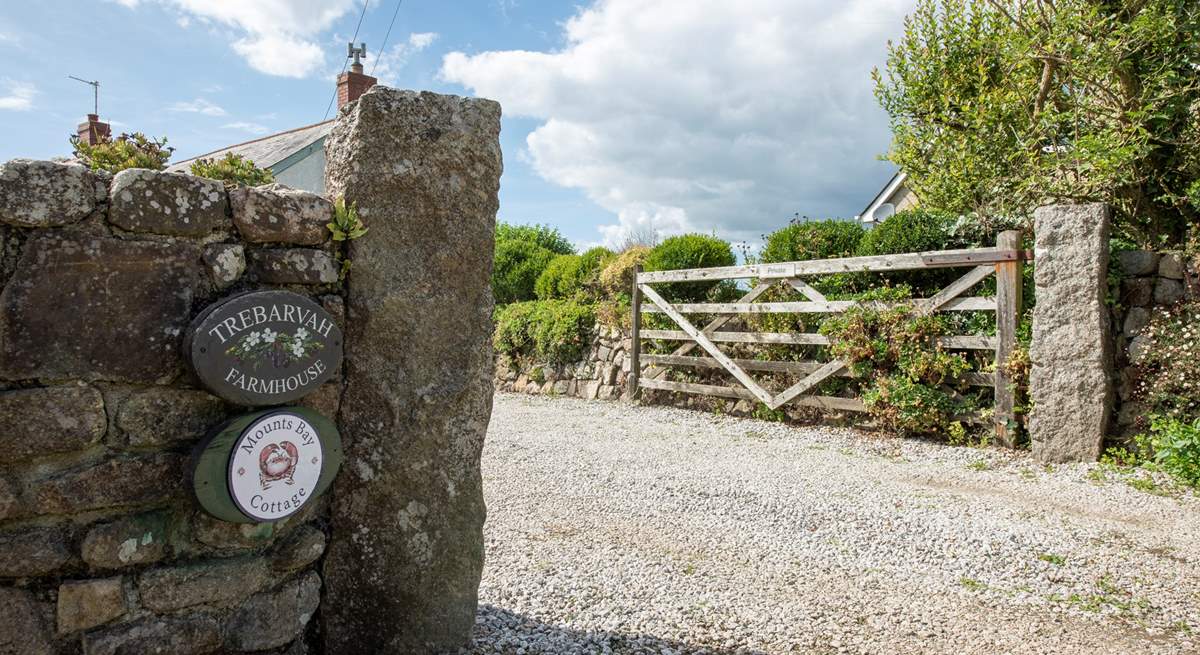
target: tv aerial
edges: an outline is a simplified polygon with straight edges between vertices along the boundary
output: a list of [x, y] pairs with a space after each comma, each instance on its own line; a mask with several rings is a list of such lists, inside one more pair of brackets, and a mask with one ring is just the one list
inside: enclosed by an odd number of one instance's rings
[[98, 80], [92, 81], [86, 80], [72, 75], [68, 75], [69, 78], [89, 85], [93, 87], [94, 95], [94, 114], [98, 116], [99, 115], [98, 108], [98, 96], [100, 83]]

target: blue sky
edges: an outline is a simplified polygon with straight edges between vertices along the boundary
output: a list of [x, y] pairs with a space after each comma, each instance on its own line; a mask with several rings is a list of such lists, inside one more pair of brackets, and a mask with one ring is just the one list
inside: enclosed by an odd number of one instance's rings
[[[792, 0], [748, 0], [735, 4], [702, 0], [600, 0], [578, 3], [519, 0], [404, 1], [376, 74], [392, 86], [495, 97], [505, 108], [502, 138], [505, 161], [500, 218], [515, 222], [550, 222], [580, 244], [617, 243], [631, 230], [714, 232], [730, 240], [753, 239], [797, 213], [815, 216], [854, 216], [891, 174], [891, 165], [876, 160], [888, 145], [887, 119], [871, 99], [870, 67], [883, 63], [885, 40], [897, 36], [911, 0], [848, 0], [844, 3]], [[101, 80], [100, 113], [115, 129], [169, 137], [177, 160], [265, 134], [322, 121], [362, 5], [360, 0], [43, 0], [0, 5], [0, 116], [10, 129], [0, 144], [0, 158], [67, 156], [67, 138], [91, 107], [91, 88], [66, 76]], [[394, 0], [371, 0], [358, 38], [376, 56], [396, 6]]]

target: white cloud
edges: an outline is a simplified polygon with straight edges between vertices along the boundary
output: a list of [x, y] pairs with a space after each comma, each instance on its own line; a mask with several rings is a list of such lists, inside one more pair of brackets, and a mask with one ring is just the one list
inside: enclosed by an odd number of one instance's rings
[[0, 88], [4, 89], [0, 93], [0, 110], [26, 111], [33, 108], [33, 98], [37, 95], [38, 91], [35, 85], [29, 82], [17, 81], [6, 78], [0, 81]]
[[254, 135], [261, 135], [266, 134], [271, 130], [263, 125], [255, 123], [242, 121], [238, 121], [222, 125], [222, 128], [242, 131]]
[[365, 69], [379, 79], [380, 83], [386, 86], [395, 86], [401, 70], [405, 67], [413, 55], [426, 49], [432, 45], [439, 35], [433, 32], [411, 33], [405, 41], [393, 46], [379, 56], [377, 63], [373, 62], [369, 53], [367, 58], [364, 62]]
[[886, 118], [872, 97], [871, 66], [882, 63], [887, 39], [901, 33], [903, 16], [915, 0], [847, 0], [843, 2], [784, 0], [598, 0], [565, 23], [564, 47], [557, 51], [495, 51], [469, 55], [457, 52], [444, 56], [441, 77], [501, 102], [507, 115], [529, 116], [544, 121], [526, 138], [527, 156], [540, 176], [561, 185], [582, 189], [595, 202], [618, 215], [618, 224], [601, 227], [601, 234], [612, 244], [626, 231], [650, 224], [662, 233], [715, 230], [729, 238], [750, 239], [785, 222], [795, 211], [812, 216], [855, 214], [885, 180], [888, 167], [874, 160], [889, 144]]
[[[204, 23], [214, 22], [233, 28], [234, 36], [231, 45], [238, 54], [245, 57], [249, 66], [266, 74], [289, 77], [304, 77], [319, 71], [324, 63], [324, 53], [317, 36], [344, 15], [362, 7], [358, 0], [156, 0], [161, 4], [174, 8], [182, 14], [177, 21], [181, 27], [189, 27], [192, 17]], [[131, 8], [150, 0], [113, 0]]]
[[180, 101], [168, 107], [168, 111], [187, 113], [197, 113], [209, 116], [219, 117], [227, 115], [227, 112], [221, 107], [203, 98], [198, 98], [189, 102]]

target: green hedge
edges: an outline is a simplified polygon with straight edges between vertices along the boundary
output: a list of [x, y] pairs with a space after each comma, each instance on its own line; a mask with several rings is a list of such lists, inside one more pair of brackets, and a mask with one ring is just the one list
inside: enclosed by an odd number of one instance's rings
[[854, 256], [866, 231], [858, 222], [832, 219], [790, 224], [766, 236], [766, 243], [761, 255], [761, 262], [770, 263]]
[[575, 254], [575, 247], [557, 229], [547, 225], [517, 225], [501, 222], [496, 225], [495, 232], [495, 239], [497, 243], [504, 241], [523, 241], [532, 243], [548, 250], [556, 254]]
[[[644, 270], [653, 271], [732, 266], [736, 260], [729, 243], [713, 236], [698, 234], [687, 234], [668, 238], [651, 250], [644, 263]], [[668, 300], [674, 302], [703, 301], [717, 282], [682, 282], [659, 285], [655, 288]]]
[[[954, 234], [955, 217], [949, 214], [921, 209], [900, 211], [866, 232], [860, 243], [856, 254], [860, 256], [871, 256], [963, 248], [969, 245]], [[919, 297], [935, 292], [963, 274], [964, 270], [957, 268], [948, 268], [892, 273], [886, 275], [872, 274], [860, 276], [860, 286], [878, 286], [885, 283], [892, 285], [909, 285]]]
[[532, 300], [535, 296], [535, 284], [541, 274], [556, 256], [552, 251], [531, 241], [509, 239], [495, 242], [495, 258], [492, 279], [492, 288], [496, 303], [501, 305], [517, 302]]
[[569, 363], [579, 361], [590, 345], [596, 318], [595, 309], [592, 305], [566, 300], [546, 300], [515, 303], [497, 309], [494, 317], [495, 329], [493, 344], [497, 351], [513, 356], [533, 357], [540, 361], [552, 363]]

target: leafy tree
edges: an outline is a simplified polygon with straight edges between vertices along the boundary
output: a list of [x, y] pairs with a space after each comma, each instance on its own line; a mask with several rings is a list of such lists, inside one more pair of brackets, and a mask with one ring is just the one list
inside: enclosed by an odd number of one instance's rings
[[874, 71], [876, 96], [890, 116], [894, 138], [888, 158], [908, 173], [910, 182], [925, 205], [955, 213], [975, 212], [984, 221], [1026, 221], [1035, 207], [1050, 201], [1103, 201], [1114, 205], [1117, 235], [1147, 245], [1181, 240], [1185, 226], [1200, 214], [1188, 200], [1188, 189], [1200, 176], [1200, 2], [1180, 0], [920, 0], [899, 43], [890, 44], [886, 72]]
[[74, 156], [91, 169], [112, 173], [131, 168], [141, 168], [155, 170], [163, 170], [175, 148], [166, 146], [167, 142], [166, 136], [158, 140], [146, 137], [142, 132], [122, 134], [115, 139], [103, 137], [94, 146], [74, 135], [70, 139]]
[[495, 234], [496, 242], [511, 240], [528, 241], [547, 249], [556, 254], [575, 254], [575, 248], [557, 229], [547, 225], [517, 225], [501, 222], [496, 225]]
[[270, 170], [260, 168], [251, 161], [238, 154], [227, 152], [224, 156], [218, 159], [198, 159], [190, 165], [190, 172], [194, 175], [223, 181], [230, 185], [240, 184], [248, 186], [257, 186], [271, 183], [275, 181], [273, 174]]

